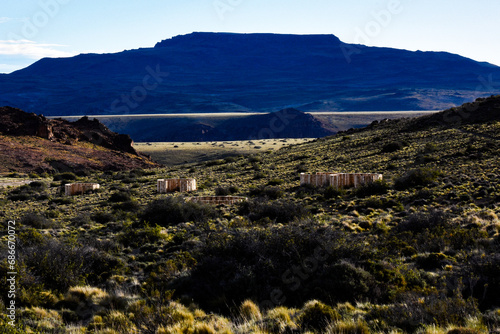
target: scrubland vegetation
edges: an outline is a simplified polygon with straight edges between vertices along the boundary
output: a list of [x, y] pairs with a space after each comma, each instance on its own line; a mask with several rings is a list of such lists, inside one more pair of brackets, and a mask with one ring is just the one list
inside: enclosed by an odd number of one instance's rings
[[[500, 329], [500, 163], [500, 121], [451, 127], [416, 127], [407, 119], [378, 124], [365, 131], [354, 131], [275, 151], [197, 163], [159, 170], [140, 170], [83, 174], [33, 175], [33, 184], [0, 190], [0, 210], [3, 220], [14, 219], [18, 222], [18, 329], [10, 329], [3, 315], [0, 331], [7, 333], [435, 333], [497, 333]], [[232, 194], [250, 198], [240, 205], [218, 207], [183, 201], [181, 194], [161, 195], [156, 193], [156, 178], [177, 177], [195, 177], [201, 189], [195, 195]], [[381, 172], [385, 181], [354, 189], [319, 188], [299, 185], [299, 172]], [[102, 188], [94, 193], [70, 198], [64, 196], [61, 187], [68, 180], [99, 182]], [[8, 273], [5, 243], [2, 243], [0, 270], [2, 278]], [[0, 291], [7, 291], [3, 280]]]

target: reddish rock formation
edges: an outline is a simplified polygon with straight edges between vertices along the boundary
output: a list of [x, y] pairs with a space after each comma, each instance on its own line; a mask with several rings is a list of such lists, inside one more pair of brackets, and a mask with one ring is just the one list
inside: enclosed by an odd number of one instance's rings
[[25, 172], [40, 172], [94, 170], [121, 170], [158, 167], [150, 158], [135, 151], [131, 138], [127, 135], [118, 134], [111, 131], [97, 120], [90, 120], [85, 117], [76, 122], [71, 122], [60, 119], [49, 120], [43, 116], [32, 113], [26, 113], [21, 110], [9, 107], [0, 107], [0, 172], [20, 171]]

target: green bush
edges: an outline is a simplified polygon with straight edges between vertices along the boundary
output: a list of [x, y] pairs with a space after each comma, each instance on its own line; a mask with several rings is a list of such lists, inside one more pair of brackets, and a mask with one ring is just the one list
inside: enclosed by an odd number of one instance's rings
[[34, 244], [29, 247], [20, 248], [18, 254], [19, 257], [18, 262], [19, 266], [25, 268], [23, 274], [19, 276], [19, 284], [27, 290], [43, 287], [50, 290], [64, 293], [70, 286], [87, 283], [100, 284], [113, 274], [117, 272], [123, 267], [123, 263], [118, 259], [108, 254], [93, 247], [82, 245], [75, 245], [74, 241], [70, 243], [53, 239], [49, 239], [44, 243]]
[[388, 192], [389, 186], [386, 181], [382, 180], [376, 180], [378, 181], [368, 183], [363, 185], [359, 187], [355, 190], [355, 194], [359, 197], [365, 197], [369, 196], [386, 194]]
[[49, 205], [52, 204], [62, 205], [66, 205], [75, 203], [75, 202], [74, 198], [66, 196], [65, 197], [61, 197], [52, 199], [49, 201]]
[[362, 268], [354, 264], [347, 261], [342, 261], [325, 267], [323, 274], [325, 278], [329, 277], [332, 279], [317, 282], [317, 289], [321, 289], [325, 295], [338, 302], [356, 302], [356, 301], [368, 298], [370, 290], [373, 286], [375, 282], [373, 276], [368, 272]]
[[45, 229], [52, 228], [56, 225], [55, 224], [52, 220], [50, 220], [43, 216], [32, 212], [25, 215], [21, 218], [21, 223], [24, 225], [33, 227], [39, 229]]
[[110, 222], [114, 220], [115, 218], [115, 217], [112, 213], [106, 212], [101, 212], [103, 211], [95, 213], [91, 216], [94, 221], [101, 224], [105, 224]]
[[273, 200], [283, 197], [284, 193], [279, 187], [273, 187], [261, 186], [259, 187], [250, 187], [249, 191], [249, 195], [252, 197], [261, 197]]
[[392, 153], [400, 150], [404, 148], [404, 143], [400, 142], [392, 142], [387, 144], [382, 147], [382, 153]]
[[336, 198], [341, 197], [346, 194], [346, 192], [344, 188], [338, 188], [333, 186], [329, 186], [324, 189], [323, 195], [325, 199], [332, 199]]
[[240, 212], [244, 213], [246, 211], [250, 220], [255, 221], [261, 220], [265, 218], [276, 223], [289, 223], [295, 219], [307, 216], [309, 212], [303, 205], [289, 200], [279, 200], [271, 202], [254, 201], [242, 206], [242, 210]]
[[137, 200], [132, 199], [132, 200], [120, 203], [113, 205], [113, 210], [117, 211], [121, 211], [135, 213], [139, 212], [141, 210], [141, 206]]
[[168, 197], [168, 198], [157, 200], [150, 203], [145, 209], [141, 216], [142, 221], [152, 225], [167, 226], [176, 225], [180, 223], [193, 221], [199, 223], [205, 222], [211, 219], [218, 217], [218, 211], [213, 206], [206, 204], [194, 202], [186, 202], [180, 198]]
[[167, 235], [162, 233], [162, 228], [159, 226], [151, 227], [146, 224], [145, 228], [140, 228], [129, 226], [119, 235], [118, 240], [122, 244], [127, 247], [137, 248], [143, 245], [148, 244], [154, 244], [162, 240], [167, 239]]
[[63, 181], [65, 180], [70, 181], [77, 180], [78, 178], [74, 173], [70, 172], [66, 172], [62, 173], [56, 174], [53, 176], [53, 180], [56, 181]]
[[28, 184], [29, 187], [35, 190], [40, 191], [47, 189], [47, 184], [43, 182], [37, 181], [33, 181]]
[[415, 257], [415, 262], [417, 266], [425, 270], [429, 270], [440, 269], [444, 267], [445, 265], [452, 264], [456, 262], [453, 258], [446, 255], [442, 253], [431, 253], [429, 254], [422, 254]]
[[267, 184], [270, 186], [275, 186], [280, 185], [284, 183], [284, 180], [280, 179], [275, 179], [277, 178], [269, 180]]
[[407, 231], [419, 233], [427, 229], [431, 229], [441, 227], [446, 227], [448, 224], [450, 219], [450, 215], [446, 212], [436, 209], [426, 212], [418, 212], [411, 215], [404, 221], [397, 226], [397, 230], [402, 232]]
[[394, 185], [395, 189], [400, 190], [404, 190], [412, 188], [425, 186], [430, 184], [436, 181], [441, 174], [441, 172], [433, 169], [427, 168], [419, 168], [409, 172], [403, 176], [395, 180], [395, 184]]
[[115, 192], [110, 196], [109, 201], [113, 203], [126, 202], [131, 200], [131, 197], [129, 192], [125, 191], [119, 191]]
[[228, 196], [236, 193], [239, 191], [238, 187], [234, 186], [231, 186], [227, 187], [217, 187], [215, 190], [215, 195], [218, 196]]
[[48, 198], [48, 196], [46, 192], [47, 186], [44, 182], [34, 181], [29, 184], [21, 186], [22, 187], [15, 188], [8, 194], [7, 198], [12, 201], [18, 201], [39, 200], [44, 200]]

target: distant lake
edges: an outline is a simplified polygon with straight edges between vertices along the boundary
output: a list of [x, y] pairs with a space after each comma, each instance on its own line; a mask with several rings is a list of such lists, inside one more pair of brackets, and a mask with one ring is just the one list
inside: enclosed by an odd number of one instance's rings
[[[85, 115], [90, 118], [102, 119], [123, 118], [139, 119], [140, 118], [229, 118], [244, 117], [267, 114], [265, 113], [231, 112], [233, 113], [187, 113], [181, 114], [177, 113], [173, 114], [134, 114], [112, 115]], [[388, 116], [384, 118], [392, 116], [401, 117], [409, 116], [407, 117], [438, 113], [441, 110], [421, 110], [419, 111], [343, 111], [321, 112], [307, 112], [305, 113], [320, 117], [323, 116]], [[61, 118], [69, 120], [77, 120], [85, 116], [84, 114], [79, 116], [47, 116], [47, 118], [52, 119]]]

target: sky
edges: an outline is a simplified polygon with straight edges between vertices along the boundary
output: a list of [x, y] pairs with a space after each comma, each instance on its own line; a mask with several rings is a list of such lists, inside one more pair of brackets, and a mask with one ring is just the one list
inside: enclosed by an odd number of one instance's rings
[[206, 32], [315, 34], [333, 34], [340, 38], [343, 42], [421, 51], [446, 51], [500, 66], [500, 0], [266, 0], [26, 0], [2, 0], [0, 7], [0, 73], [8, 73], [23, 68], [44, 57], [68, 57], [83, 53], [109, 53], [144, 47], [152, 47], [161, 40], [197, 31]]

